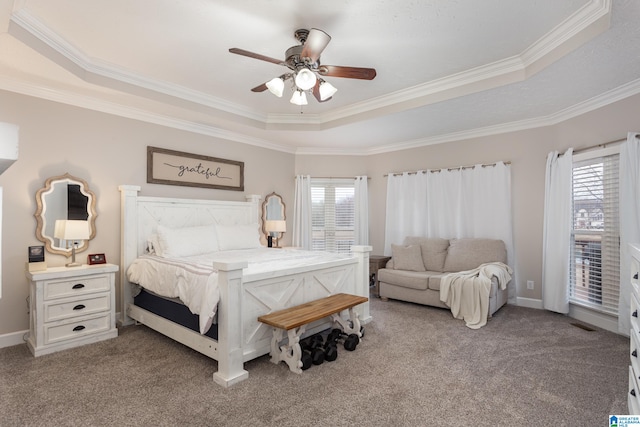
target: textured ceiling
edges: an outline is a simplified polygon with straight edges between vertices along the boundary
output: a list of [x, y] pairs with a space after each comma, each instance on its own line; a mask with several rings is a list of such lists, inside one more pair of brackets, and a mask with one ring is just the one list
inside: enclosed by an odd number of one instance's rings
[[[251, 144], [300, 153], [369, 154], [530, 127], [548, 125], [640, 92], [640, 2], [633, 0], [440, 0], [416, 1], [352, 0], [315, 2], [296, 0], [263, 1], [247, 0], [216, 1], [208, 0], [0, 0], [0, 88]], [[339, 90], [329, 102], [318, 103], [311, 97], [308, 105], [301, 108], [288, 103], [289, 91], [280, 99], [268, 92], [254, 93], [249, 89], [285, 72], [284, 66], [228, 53], [232, 46], [282, 60], [286, 49], [297, 44], [292, 32], [299, 28], [321, 28], [333, 37], [320, 59], [323, 64], [376, 68], [378, 77], [371, 81], [326, 77]]]

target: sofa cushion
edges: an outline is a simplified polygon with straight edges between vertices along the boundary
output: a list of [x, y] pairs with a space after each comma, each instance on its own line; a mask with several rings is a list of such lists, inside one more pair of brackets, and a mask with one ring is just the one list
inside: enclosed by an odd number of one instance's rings
[[394, 260], [394, 269], [419, 272], [424, 272], [425, 268], [421, 254], [421, 248], [419, 245], [401, 246], [392, 244], [392, 256]]
[[429, 277], [428, 284], [428, 289], [436, 291], [439, 291], [442, 278], [448, 273], [441, 273], [439, 274], [434, 274]]
[[378, 279], [381, 283], [385, 283], [417, 290], [427, 290], [430, 277], [437, 275], [441, 276], [443, 273], [430, 272], [426, 271], [418, 272], [402, 270], [380, 269], [378, 272]]
[[451, 239], [444, 265], [444, 272], [456, 272], [470, 270], [477, 268], [480, 264], [491, 262], [501, 262], [506, 263], [506, 249], [503, 241], [492, 239], [470, 238], [466, 239]]
[[405, 238], [404, 245], [420, 245], [424, 266], [427, 271], [434, 271], [443, 272], [447, 250], [449, 246], [449, 240], [440, 238], [429, 238], [423, 237], [409, 236]]

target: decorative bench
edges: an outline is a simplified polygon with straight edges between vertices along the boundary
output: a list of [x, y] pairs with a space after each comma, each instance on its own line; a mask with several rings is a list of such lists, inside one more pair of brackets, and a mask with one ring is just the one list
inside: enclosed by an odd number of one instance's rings
[[[271, 343], [271, 362], [277, 364], [283, 360], [288, 365], [291, 371], [299, 374], [302, 373], [301, 348], [299, 342], [307, 324], [323, 318], [331, 316], [334, 321], [338, 323], [346, 334], [356, 333], [361, 338], [360, 323], [359, 318], [352, 308], [369, 300], [365, 297], [341, 293], [258, 317], [258, 321], [273, 327], [273, 337]], [[349, 310], [349, 319], [345, 320], [338, 314], [345, 310]], [[288, 343], [280, 345], [284, 338], [285, 330], [288, 335]]]

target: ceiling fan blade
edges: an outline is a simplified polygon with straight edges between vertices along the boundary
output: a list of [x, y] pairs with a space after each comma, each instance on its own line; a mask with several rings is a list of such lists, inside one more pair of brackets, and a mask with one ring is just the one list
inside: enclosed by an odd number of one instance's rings
[[281, 60], [277, 59], [266, 56], [237, 48], [230, 48], [228, 52], [232, 53], [252, 58], [264, 61], [273, 63], [279, 65], [287, 65]]
[[266, 83], [264, 83], [251, 89], [252, 92], [262, 92], [268, 89], [266, 85]]
[[343, 66], [321, 65], [318, 70], [318, 73], [323, 76], [339, 77], [346, 78], [370, 80], [374, 79], [376, 76], [376, 70], [372, 68], [364, 68]]
[[301, 58], [310, 58], [310, 63], [315, 63], [319, 58], [322, 52], [330, 42], [331, 38], [328, 34], [323, 31], [318, 29], [312, 28], [309, 33], [303, 47], [301, 54]]

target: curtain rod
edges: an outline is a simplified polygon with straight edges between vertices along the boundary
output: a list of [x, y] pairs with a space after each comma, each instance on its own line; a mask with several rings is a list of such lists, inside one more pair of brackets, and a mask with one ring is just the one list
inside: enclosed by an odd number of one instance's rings
[[[600, 148], [605, 148], [609, 145], [622, 143], [628, 139], [626, 138], [622, 138], [624, 139], [620, 139], [607, 142], [594, 145], [578, 149], [578, 150], [573, 151], [573, 154], [576, 154], [595, 149]], [[564, 155], [564, 153], [559, 153], [558, 157]]]
[[[435, 173], [440, 172], [443, 170], [451, 171], [455, 170], [459, 170], [472, 169], [479, 165], [471, 165], [469, 166], [462, 166], [447, 168], [442, 168], [429, 170], [417, 171], [405, 172], [385, 174], [384, 173], [383, 177], [387, 177], [390, 175], [395, 176], [404, 175], [402, 174], [407, 173], [410, 175], [416, 174], [420, 172], [424, 173], [428, 172]], [[496, 166], [497, 162], [487, 164], [482, 164], [478, 166], [485, 167], [492, 167]], [[506, 165], [510, 165], [512, 163], [509, 161], [502, 162]]]
[[[340, 179], [344, 180], [351, 179], [358, 179], [356, 178], [362, 179], [362, 176], [352, 177], [321, 177], [311, 176], [311, 179]], [[367, 180], [372, 179], [369, 177], [367, 177]], [[296, 178], [295, 176], [294, 179]]]

